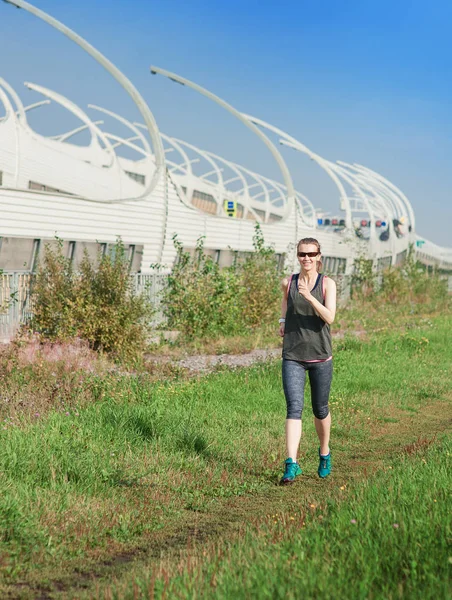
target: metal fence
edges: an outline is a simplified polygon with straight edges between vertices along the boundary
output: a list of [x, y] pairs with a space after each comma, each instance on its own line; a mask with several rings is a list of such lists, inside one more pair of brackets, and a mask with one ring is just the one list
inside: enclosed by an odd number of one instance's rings
[[20, 325], [25, 322], [31, 317], [30, 288], [32, 277], [31, 273], [23, 272], [4, 273], [4, 272], [0, 274], [0, 342], [7, 341], [13, 337]]
[[[8, 342], [15, 334], [21, 325], [27, 323], [32, 316], [32, 306], [30, 290], [33, 276], [30, 272], [0, 272], [0, 342]], [[161, 323], [163, 319], [163, 314], [160, 294], [167, 280], [167, 275], [155, 273], [157, 274], [137, 274], [131, 275], [134, 285], [135, 291], [148, 297], [155, 310], [153, 317], [153, 326]]]

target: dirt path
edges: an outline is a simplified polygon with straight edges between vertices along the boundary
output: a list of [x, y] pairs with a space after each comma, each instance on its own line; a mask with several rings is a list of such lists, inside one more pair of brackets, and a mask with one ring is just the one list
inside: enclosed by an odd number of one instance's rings
[[452, 429], [452, 403], [434, 401], [425, 405], [416, 413], [404, 413], [397, 423], [390, 422], [369, 427], [369, 435], [364, 444], [336, 451], [334, 475], [326, 480], [321, 480], [314, 474], [304, 475], [293, 486], [279, 487], [275, 477], [269, 478], [272, 484], [264, 494], [252, 494], [218, 502], [214, 508], [204, 513], [185, 511], [181, 519], [164, 530], [152, 534], [137, 545], [129, 547], [97, 564], [79, 563], [84, 566], [58, 579], [49, 580], [42, 584], [42, 574], [35, 574], [36, 579], [13, 585], [5, 590], [4, 598], [30, 598], [44, 600], [59, 598], [71, 599], [82, 597], [94, 598], [105, 597], [98, 592], [103, 586], [127, 576], [132, 568], [179, 567], [187, 561], [196, 560], [208, 546], [213, 546], [225, 539], [236, 539], [247, 528], [259, 525], [270, 514], [305, 514], [312, 509], [311, 505], [319, 506], [331, 497], [346, 498], [346, 493], [339, 490], [346, 484], [347, 491], [357, 482], [380, 470], [400, 452], [411, 453], [433, 442], [439, 434]]

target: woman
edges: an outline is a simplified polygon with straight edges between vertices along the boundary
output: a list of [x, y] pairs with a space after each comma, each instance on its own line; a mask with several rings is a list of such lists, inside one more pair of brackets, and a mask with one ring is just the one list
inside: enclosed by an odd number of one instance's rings
[[285, 471], [280, 484], [290, 484], [302, 471], [296, 459], [302, 431], [302, 414], [304, 403], [304, 391], [306, 370], [309, 374], [311, 389], [311, 397], [315, 426], [320, 443], [318, 475], [322, 478], [326, 477], [331, 473], [332, 465], [329, 445], [331, 421], [328, 405], [333, 369], [330, 325], [334, 321], [336, 309], [336, 285], [333, 280], [320, 273], [322, 265], [320, 244], [315, 238], [305, 238], [300, 240], [297, 246], [297, 254], [301, 272], [284, 279], [282, 285], [283, 290], [282, 313], [280, 320], [280, 334], [283, 338], [283, 358], [282, 367], [283, 385], [287, 406], [286, 429], [286, 451]]

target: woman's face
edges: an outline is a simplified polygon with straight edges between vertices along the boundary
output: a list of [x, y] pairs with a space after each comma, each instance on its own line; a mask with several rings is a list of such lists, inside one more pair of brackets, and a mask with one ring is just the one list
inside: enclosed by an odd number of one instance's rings
[[[313, 271], [317, 271], [317, 264], [321, 256], [316, 245], [314, 244], [301, 244], [298, 248], [297, 254], [300, 265], [304, 271], [308, 272]], [[308, 256], [312, 253], [317, 255], [315, 256]], [[304, 256], [300, 256], [300, 254], [304, 254]]]

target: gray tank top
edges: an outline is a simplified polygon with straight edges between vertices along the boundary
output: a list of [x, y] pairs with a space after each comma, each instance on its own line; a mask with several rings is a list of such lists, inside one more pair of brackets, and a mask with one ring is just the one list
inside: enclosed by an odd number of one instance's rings
[[[288, 292], [285, 331], [283, 342], [283, 358], [297, 361], [326, 360], [332, 356], [332, 347], [330, 327], [322, 318], [318, 316], [311, 305], [298, 291], [299, 273], [292, 276]], [[325, 275], [319, 274], [311, 294], [324, 306], [323, 288]]]

